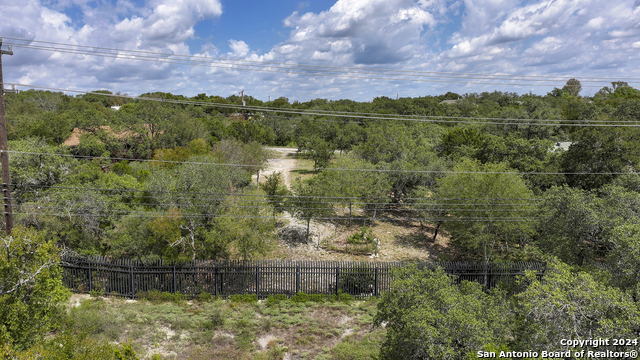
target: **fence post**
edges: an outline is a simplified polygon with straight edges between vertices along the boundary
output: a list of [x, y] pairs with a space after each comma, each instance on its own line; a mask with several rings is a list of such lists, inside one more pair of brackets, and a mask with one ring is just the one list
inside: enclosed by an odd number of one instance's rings
[[130, 267], [131, 281], [131, 285], [132, 299], [135, 299], [135, 280], [133, 268], [133, 264], [131, 264]]
[[218, 296], [218, 276], [217, 267], [218, 266], [214, 265], [214, 292], [216, 299]]
[[337, 267], [336, 268], [336, 295], [338, 295], [339, 291], [339, 274], [340, 270], [339, 266]]
[[489, 266], [488, 270], [487, 289], [493, 287], [491, 286], [492, 276], [492, 270], [493, 266]]
[[298, 264], [296, 267], [296, 295], [300, 290], [300, 267]]
[[349, 227], [353, 226], [352, 225], [352, 203], [350, 199], [349, 206]]
[[256, 266], [256, 278], [255, 276], [256, 282], [256, 295], [259, 300], [259, 266]]
[[176, 272], [176, 268], [175, 263], [174, 261], [173, 268], [173, 293], [177, 293], [177, 285]]
[[91, 262], [89, 259], [88, 263], [89, 269], [89, 292], [93, 291], [92, 290], [92, 275]]
[[376, 297], [378, 297], [379, 293], [378, 281], [379, 277], [379, 269], [376, 265], [375, 272], [375, 287], [374, 292]]

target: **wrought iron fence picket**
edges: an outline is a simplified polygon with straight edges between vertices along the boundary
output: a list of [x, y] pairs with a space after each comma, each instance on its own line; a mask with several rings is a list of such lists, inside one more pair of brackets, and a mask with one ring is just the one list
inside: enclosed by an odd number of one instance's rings
[[[393, 278], [392, 269], [410, 264], [406, 262], [300, 261], [291, 260], [227, 261], [199, 260], [177, 263], [169, 263], [162, 260], [149, 264], [133, 259], [110, 259], [102, 256], [85, 258], [67, 256], [62, 259], [63, 283], [74, 292], [92, 292], [134, 298], [142, 293], [153, 291], [179, 293], [193, 298], [204, 292], [223, 297], [246, 293], [257, 294], [260, 299], [276, 294], [291, 296], [300, 291], [311, 294], [335, 294], [340, 291], [359, 297], [377, 296], [381, 293], [389, 290]], [[418, 268], [434, 269], [440, 266], [448, 273], [456, 276], [456, 281], [476, 281], [482, 284], [487, 275], [487, 287], [494, 287], [503, 282], [512, 282], [528, 270], [533, 271], [540, 280], [546, 270], [545, 264], [530, 262], [479, 263], [461, 262], [418, 262]]]

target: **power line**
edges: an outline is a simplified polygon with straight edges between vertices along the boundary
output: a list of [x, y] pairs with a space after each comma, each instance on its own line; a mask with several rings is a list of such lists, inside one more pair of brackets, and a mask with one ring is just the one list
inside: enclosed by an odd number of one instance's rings
[[[516, 217], [506, 218], [453, 218], [449, 217], [441, 218], [417, 218], [403, 217], [401, 218], [389, 219], [379, 218], [375, 220], [380, 221], [417, 221], [460, 222], [518, 222], [537, 221], [538, 217], [520, 218]], [[234, 218], [257, 219], [290, 219], [294, 218], [302, 220], [366, 220], [370, 218], [366, 217], [294, 217], [272, 216], [230, 215], [218, 215], [213, 218]], [[17, 212], [13, 214], [30, 215], [54, 216], [65, 217], [73, 216], [94, 217], [102, 216], [97, 214], [66, 214], [54, 213], [50, 214], [44, 213], [23, 213]], [[194, 218], [211, 217], [211, 216], [195, 214], [183, 214], [179, 217], [188, 218]], [[169, 216], [165, 215], [157, 216], [145, 216], [141, 215], [135, 217], [144, 218], [174, 217], [178, 219], [178, 216]], [[126, 216], [130, 214], [122, 214], [114, 216]]]
[[[636, 173], [626, 172], [516, 172], [496, 171], [492, 172], [472, 171], [432, 170], [416, 170], [390, 169], [332, 168], [289, 168], [292, 170], [329, 171], [348, 171], [369, 172], [392, 173], [412, 173], [435, 174], [473, 174], [494, 175], [499, 174], [522, 175], [636, 175]], [[186, 161], [182, 162], [176, 161], [153, 160], [126, 158], [79, 156], [64, 154], [30, 152], [16, 151], [8, 150], [9, 154], [10, 153], [51, 156], [74, 157], [78, 157], [90, 159], [99, 159], [129, 161], [152, 162], [160, 162], [180, 164], [208, 165], [221, 166], [254, 167], [262, 167], [265, 165], [246, 165], [240, 164], [192, 162]]]
[[[351, 199], [355, 200], [362, 199], [362, 197], [328, 196], [310, 196], [288, 195], [249, 194], [233, 193], [219, 193], [187, 192], [201, 199], [205, 199], [200, 196], [203, 195], [228, 196], [249, 197], [285, 198], [311, 198], [315, 199], [319, 198], [326, 199]], [[185, 191], [175, 191], [140, 189], [122, 189], [106, 188], [84, 187], [73, 187], [54, 185], [27, 185], [27, 188], [41, 188], [58, 189], [81, 190], [129, 192], [146, 192], [150, 193], [185, 194]], [[494, 200], [507, 201], [525, 200], [536, 201], [543, 201], [543, 198], [427, 198], [403, 197], [402, 200], [476, 200], [483, 201]], [[389, 197], [366, 197], [369, 199], [389, 199]], [[135, 196], [138, 197], [153, 197], [151, 196]], [[15, 188], [18, 184], [11, 184]], [[121, 195], [107, 195], [110, 196], [123, 196]], [[188, 199], [186, 198], [176, 198], [179, 199]]]
[[[190, 55], [170, 54], [136, 50], [129, 50], [77, 45], [12, 38], [6, 38], [21, 41], [26, 41], [30, 44], [16, 43], [10, 43], [14, 46], [33, 49], [83, 55], [90, 55], [127, 60], [137, 60], [179, 64], [183, 65], [225, 68], [235, 70], [243, 70], [297, 74], [313, 76], [328, 76], [371, 79], [394, 81], [419, 81], [457, 83], [469, 83], [501, 85], [505, 83], [494, 83], [444, 80], [386, 78], [363, 77], [350, 75], [339, 75], [344, 73], [415, 76], [433, 78], [443, 78], [481, 80], [487, 80], [542, 81], [563, 81], [573, 77], [533, 75], [514, 75], [467, 73], [432, 72], [413, 70], [374, 69], [358, 67], [346, 67], [311, 65], [232, 59], [216, 58]], [[582, 77], [583, 82], [599, 82], [617, 80], [612, 78]], [[540, 86], [550, 86], [546, 84], [529, 84], [509, 84], [507, 85]], [[54, 46], [34, 45], [33, 43], [53, 44], [68, 47], [64, 48]], [[95, 49], [118, 52], [96, 51]], [[298, 71], [300, 70], [312, 71], [311, 73]], [[282, 70], [267, 70], [270, 68], [280, 69]], [[588, 84], [583, 87], [590, 87]]]
[[[98, 208], [85, 206], [85, 202], [74, 203], [73, 201], [66, 201], [71, 206], [55, 206], [29, 203], [16, 206], [22, 208], [49, 209], [64, 209], [70, 211], [94, 211], [101, 214], [122, 213], [162, 214], [170, 217], [174, 214], [166, 212], [143, 210]], [[422, 211], [427, 212], [479, 212], [531, 212], [537, 210], [535, 209], [463, 209], [422, 209], [400, 208], [371, 208], [366, 211], [397, 212], [418, 212]], [[228, 208], [272, 210], [275, 208], [269, 205], [263, 206], [248, 206], [231, 204], [229, 205], [219, 205], [215, 208], [230, 209]], [[331, 210], [335, 211], [348, 210], [349, 207], [338, 208], [334, 207], [320, 207], [316, 208], [310, 207], [305, 207], [304, 210]], [[123, 205], [124, 206], [129, 205], [118, 202], [113, 202], [95, 201], [91, 204]], [[165, 206], [174, 206], [180, 209], [185, 208], [180, 204], [146, 204], [144, 205]], [[217, 216], [213, 214], [198, 214], [208, 216]], [[192, 214], [190, 211], [184, 214]], [[204, 207], [202, 206], [193, 206], [196, 207]], [[56, 203], [55, 199], [52, 203]]]
[[[454, 209], [439, 209], [430, 207], [443, 206], [472, 206], [480, 209], [477, 211], [489, 211], [487, 210], [504, 211], [498, 207], [525, 206], [538, 207], [539, 203], [443, 203], [437, 202], [415, 203], [406, 203], [400, 204], [376, 202], [357, 202], [349, 201], [348, 203], [354, 206], [369, 205], [379, 205], [403, 206], [403, 208], [367, 208], [368, 211], [378, 210], [389, 211], [400, 211], [418, 206], [430, 206], [416, 209], [422, 211], [458, 211]], [[226, 205], [214, 204], [197, 204], [188, 202], [184, 203], [147, 203], [145, 202], [135, 203], [116, 201], [100, 201], [93, 199], [86, 198], [78, 199], [67, 199], [50, 197], [50, 195], [58, 195], [58, 193], [45, 193], [40, 195], [35, 199], [25, 199], [21, 206], [41, 201], [52, 202], [62, 202], [80, 204], [88, 202], [95, 203], [114, 204], [118, 205], [139, 207], [156, 206], [165, 206], [203, 208], [202, 207], [220, 208], [231, 207]], [[347, 204], [346, 201], [311, 201], [294, 197], [287, 199], [287, 203], [282, 206], [278, 205], [267, 206], [270, 207], [290, 207], [299, 204], [325, 204], [330, 205]], [[243, 204], [260, 204], [265, 201], [258, 200], [234, 199], [233, 201]], [[207, 202], [216, 201], [222, 202], [230, 200], [232, 198], [219, 198], [217, 199], [200, 199]], [[107, 195], [101, 194], [96, 197], [111, 196], [119, 196], [117, 195]], [[256, 207], [254, 206], [240, 206], [234, 205], [233, 207]], [[187, 200], [201, 200], [194, 198], [190, 198]], [[138, 199], [138, 197], [132, 197], [130, 200]], [[167, 198], [173, 201], [177, 198]], [[337, 209], [349, 209], [347, 207]], [[533, 210], [531, 209], [521, 209], [524, 210]], [[39, 206], [37, 205], [28, 205], [31, 206]]]
[[[7, 84], [38, 89], [104, 96], [175, 104], [236, 109], [243, 109], [261, 112], [269, 112], [313, 116], [325, 116], [373, 120], [409, 121], [428, 123], [463, 124], [511, 125], [526, 126], [558, 126], [581, 127], [640, 127], [640, 122], [636, 121], [610, 120], [574, 120], [552, 119], [523, 119], [503, 118], [457, 117], [422, 115], [405, 115], [395, 114], [391, 117], [387, 114], [369, 113], [333, 112], [326, 110], [312, 110], [251, 106], [244, 106], [231, 104], [184, 100], [161, 99], [152, 97], [135, 97], [126, 95], [108, 94], [75, 90], [14, 83], [4, 83]], [[558, 123], [558, 121], [575, 121], [568, 123]], [[315, 119], [304, 119], [302, 120], [319, 121]], [[488, 119], [494, 121], [486, 121]]]
[[[131, 50], [92, 46], [42, 41], [9, 37], [2, 37], [8, 39], [32, 43], [43, 43], [55, 45], [70, 46], [81, 48], [95, 49], [145, 54], [151, 54], [165, 57], [168, 56], [227, 61], [247, 63], [262, 64], [284, 65], [291, 66], [300, 66], [321, 68], [340, 69], [361, 70], [364, 68], [358, 67], [328, 66], [324, 65], [297, 64], [277, 62], [261, 61], [255, 60], [237, 59], [221, 58], [193, 55], [170, 54], [164, 53], [139, 50]], [[576, 76], [560, 76], [538, 75], [517, 75], [495, 74], [471, 73], [445, 72], [410, 70], [401, 70], [374, 68], [365, 69], [365, 70], [386, 71], [414, 73], [431, 74], [462, 75], [479, 75], [484, 76], [507, 77], [544, 78], [553, 78], [561, 80], [568, 80]], [[606, 80], [618, 80], [614, 78], [590, 77], [581, 76], [579, 77], [585, 79]], [[627, 78], [627, 80], [636, 80], [640, 81], [640, 78]]]

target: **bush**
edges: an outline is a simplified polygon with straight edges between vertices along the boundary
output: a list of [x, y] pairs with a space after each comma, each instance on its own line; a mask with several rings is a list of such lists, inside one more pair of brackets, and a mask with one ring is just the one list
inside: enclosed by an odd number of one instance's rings
[[157, 290], [151, 290], [153, 291], [143, 292], [139, 293], [138, 298], [149, 301], [153, 303], [168, 302], [180, 303], [186, 300], [187, 296], [179, 293], [179, 292], [174, 293], [155, 291]]
[[269, 295], [265, 302], [266, 305], [269, 306], [273, 306], [283, 301], [289, 300], [285, 294], [277, 294], [275, 295]]
[[347, 238], [347, 244], [345, 248], [345, 252], [352, 254], [366, 254], [371, 253], [375, 250], [376, 244], [371, 230], [364, 226], [360, 231], [353, 234]]
[[312, 301], [315, 302], [323, 302], [327, 300], [327, 296], [322, 294], [307, 294], [303, 292], [299, 292], [292, 296], [291, 301], [301, 303]]
[[457, 286], [452, 278], [441, 267], [436, 270], [420, 269], [415, 265], [393, 269], [393, 279], [389, 292], [384, 292], [377, 306], [378, 311], [374, 319], [374, 326], [378, 327], [386, 323], [386, 338], [380, 349], [380, 357], [386, 359], [407, 359], [411, 358], [430, 359], [460, 359], [470, 352], [480, 350], [483, 345], [493, 341], [498, 345], [505, 344], [511, 336], [510, 325], [515, 322], [501, 297], [489, 295], [483, 292], [480, 284], [464, 281]]
[[216, 300], [217, 300], [217, 298], [211, 294], [206, 292], [201, 292], [197, 297], [197, 301], [202, 302], [212, 302]]
[[46, 333], [60, 324], [64, 313], [64, 302], [70, 297], [70, 292], [62, 283], [62, 269], [57, 266], [59, 259], [56, 248], [52, 241], [47, 241], [44, 233], [31, 229], [16, 227], [12, 236], [0, 238], [0, 251], [4, 254], [0, 258], [0, 322], [0, 344], [12, 343], [15, 348], [19, 350], [26, 348], [43, 338]]
[[332, 301], [336, 301], [340, 302], [349, 303], [354, 300], [353, 296], [347, 293], [344, 293], [340, 291], [336, 294], [331, 296]]
[[213, 313], [208, 316], [207, 320], [202, 323], [202, 328], [206, 330], [218, 329], [219, 328], [223, 327], [225, 323], [225, 315], [221, 309], [216, 309]]
[[95, 359], [106, 360], [139, 360], [135, 352], [132, 348], [130, 344], [114, 345], [107, 342], [101, 342], [88, 338], [86, 333], [74, 334], [70, 332], [64, 332], [48, 340], [39, 342], [29, 349], [21, 351], [13, 349], [9, 346], [0, 349], [0, 358], [4, 359], [23, 360], [41, 359], [54, 360], [91, 360]]

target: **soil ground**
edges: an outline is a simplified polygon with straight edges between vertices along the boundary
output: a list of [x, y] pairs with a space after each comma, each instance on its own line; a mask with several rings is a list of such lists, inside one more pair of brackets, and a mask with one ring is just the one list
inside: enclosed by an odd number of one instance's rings
[[[368, 260], [389, 261], [432, 260], [436, 258], [449, 258], [453, 255], [447, 245], [449, 237], [445, 232], [440, 231], [434, 242], [435, 225], [427, 224], [421, 225], [417, 222], [400, 221], [397, 216], [386, 214], [377, 218], [372, 227], [370, 218], [365, 218], [365, 213], [359, 210], [354, 210], [353, 215], [362, 217], [362, 221], [353, 221], [333, 222], [312, 220], [310, 224], [310, 235], [308, 241], [292, 242], [281, 241], [278, 248], [264, 258], [279, 258], [297, 260]], [[270, 147], [266, 148], [274, 155], [268, 161], [266, 169], [261, 172], [260, 181], [264, 180], [266, 176], [278, 172], [282, 173], [285, 184], [291, 190], [292, 179], [311, 176], [312, 171], [302, 170], [312, 167], [312, 163], [298, 155], [296, 148], [286, 148]], [[381, 241], [377, 258], [373, 253], [361, 254], [353, 254], [346, 251], [347, 238], [365, 226], [370, 228], [374, 237]], [[306, 233], [306, 222], [294, 218], [285, 213], [284, 218], [280, 223], [280, 227], [290, 227], [303, 228]]]

